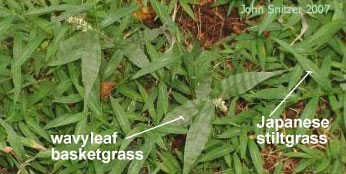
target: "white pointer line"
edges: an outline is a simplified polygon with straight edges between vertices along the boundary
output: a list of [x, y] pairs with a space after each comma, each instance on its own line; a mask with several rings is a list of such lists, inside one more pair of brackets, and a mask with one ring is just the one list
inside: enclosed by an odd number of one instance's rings
[[307, 73], [299, 82], [287, 95], [274, 110], [270, 113], [269, 117], [271, 117], [279, 108], [292, 94], [296, 89], [305, 79], [308, 75], [312, 73], [312, 71], [307, 71]]
[[134, 134], [125, 138], [125, 139], [129, 139], [139, 135], [147, 132], [160, 127], [171, 123], [174, 122], [178, 121], [179, 120], [184, 120], [184, 117], [183, 116], [179, 116], [179, 117], [175, 119], [162, 124], [148, 129], [144, 131]]

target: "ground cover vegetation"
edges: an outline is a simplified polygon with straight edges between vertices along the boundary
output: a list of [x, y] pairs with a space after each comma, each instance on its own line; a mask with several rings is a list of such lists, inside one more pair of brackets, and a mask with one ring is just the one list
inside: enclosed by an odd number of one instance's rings
[[[230, 174], [273, 173], [277, 174], [310, 173], [342, 174], [346, 172], [346, 144], [345, 140], [346, 126], [346, 57], [345, 32], [346, 2], [342, 0], [321, 1], [297, 0], [288, 1], [282, 0], [267, 1], [227, 0], [123, 0], [0, 0], [0, 173], [39, 174], [85, 174], [123, 174], [154, 174], [159, 173], [182, 174], [204, 174], [221, 173]], [[282, 107], [274, 114], [272, 118], [295, 119], [327, 118], [330, 122], [329, 128], [295, 129], [280, 129], [286, 134], [293, 134], [297, 131], [320, 135], [325, 134], [328, 138], [328, 144], [301, 144], [293, 146], [256, 144], [256, 136], [273, 130], [256, 128], [263, 115], [268, 115], [302, 77], [306, 71], [314, 71], [298, 88]], [[81, 144], [61, 145], [52, 143], [49, 135], [86, 134], [93, 132], [100, 134], [112, 134], [116, 130], [119, 137], [117, 144], [86, 145], [85, 149], [118, 150], [143, 150], [143, 160], [114, 160], [106, 164], [99, 160], [87, 161], [52, 161], [50, 148], [61, 150], [77, 150]], [[264, 7], [270, 4], [305, 7], [309, 4], [321, 5], [330, 3], [330, 11], [320, 14], [309, 14], [304, 11], [300, 14], [248, 14], [240, 13], [242, 5]], [[125, 137], [176, 118], [179, 114], [186, 119], [171, 124], [131, 139]]]

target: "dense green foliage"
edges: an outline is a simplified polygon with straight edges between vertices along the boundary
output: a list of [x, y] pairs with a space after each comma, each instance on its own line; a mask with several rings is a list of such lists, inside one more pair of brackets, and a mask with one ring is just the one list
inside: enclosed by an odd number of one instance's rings
[[[143, 1], [144, 5], [151, 4], [161, 26], [152, 30], [131, 14], [143, 5], [136, 2], [128, 2], [105, 0], [0, 0], [0, 173], [5, 167], [12, 173], [31, 174], [104, 173], [119, 174], [156, 173], [185, 174], [192, 173], [263, 174], [270, 171], [276, 174], [287, 173], [287, 163], [294, 161], [294, 172], [341, 174], [346, 173], [346, 93], [346, 35], [346, 3], [342, 0], [330, 0], [331, 10], [325, 14], [255, 14], [251, 15], [239, 14], [241, 21], [249, 27], [239, 35], [231, 34], [205, 50], [192, 35], [184, 34], [171, 16], [175, 7], [180, 6], [191, 17], [195, 17], [191, 7], [196, 1], [185, 0], [157, 1]], [[258, 129], [255, 125], [263, 114], [267, 116], [304, 75], [306, 71], [313, 71], [312, 75], [304, 81], [284, 105], [272, 117], [286, 116], [289, 109], [294, 111], [294, 117], [328, 118], [332, 125], [327, 129], [309, 130], [308, 133], [327, 134], [330, 141], [325, 145], [296, 145], [293, 149], [282, 145], [269, 146], [274, 150], [269, 158], [274, 160], [274, 164], [268, 167], [268, 145], [257, 145], [255, 136], [269, 130]], [[85, 149], [118, 150], [143, 150], [146, 159], [138, 161], [115, 161], [105, 164], [100, 161], [51, 161], [50, 148], [55, 147], [60, 150], [78, 149], [81, 145], [53, 145], [49, 135], [62, 134], [87, 134], [91, 132], [102, 134], [111, 134], [115, 131], [119, 132], [118, 144], [112, 145], [88, 145]], [[125, 137], [176, 118], [180, 115], [186, 118], [137, 137], [124, 140]], [[225, 5], [229, 9], [240, 9], [242, 4], [250, 5], [252, 2], [219, 0], [213, 6]], [[275, 0], [276, 5], [292, 5], [291, 1]], [[296, 5], [303, 6], [311, 1], [298, 0]], [[315, 4], [323, 4], [327, 1], [319, 1]], [[294, 129], [285, 131], [295, 133]]]

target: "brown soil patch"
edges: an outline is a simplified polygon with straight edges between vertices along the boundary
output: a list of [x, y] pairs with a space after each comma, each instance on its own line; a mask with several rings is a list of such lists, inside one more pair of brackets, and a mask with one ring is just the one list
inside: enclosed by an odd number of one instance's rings
[[173, 151], [176, 150], [182, 150], [185, 145], [186, 137], [186, 135], [177, 135], [173, 141], [171, 147]]
[[283, 167], [283, 173], [286, 174], [293, 174], [294, 172], [294, 170], [297, 166], [299, 162], [299, 160], [295, 158], [289, 158], [285, 159]]
[[[215, 43], [224, 38], [232, 33], [240, 34], [242, 32], [247, 29], [247, 25], [240, 21], [237, 11], [233, 10], [230, 15], [227, 15], [228, 5], [224, 5], [215, 7], [211, 6], [218, 0], [200, 0], [198, 4], [194, 5], [190, 5], [193, 11], [195, 18], [193, 19], [186, 13], [180, 5], [177, 6], [172, 15], [176, 23], [182, 30], [185, 35], [192, 34], [196, 39], [200, 41], [204, 48], [209, 48]], [[155, 20], [156, 15], [149, 2], [145, 8], [142, 4], [142, 0], [136, 0], [136, 2], [140, 4], [141, 7], [136, 11], [133, 14], [134, 17], [150, 28], [159, 28], [162, 24], [159, 20]], [[190, 46], [191, 41], [186, 41], [186, 45]]]
[[245, 60], [244, 65], [243, 63], [244, 68], [250, 71], [260, 71], [261, 70], [260, 66], [253, 63], [248, 60]]
[[192, 9], [195, 15], [195, 19], [193, 19], [185, 13], [181, 7], [179, 7], [176, 23], [182, 28], [184, 34], [191, 33], [195, 37], [202, 43], [203, 47], [208, 48], [213, 44], [232, 33], [240, 34], [246, 27], [246, 25], [241, 23], [238, 16], [236, 11], [233, 11], [228, 17], [227, 15], [228, 5], [221, 6], [215, 7], [211, 7], [215, 0], [203, 0], [197, 5], [192, 5]]
[[108, 99], [109, 98], [112, 91], [116, 85], [116, 83], [114, 82], [102, 82], [101, 85], [100, 90], [100, 94], [101, 98], [106, 99]]
[[[275, 149], [275, 146], [267, 145], [261, 152], [261, 156], [263, 160], [264, 164], [263, 165], [266, 170], [271, 173], [272, 172], [274, 171], [280, 160], [281, 159], [283, 158], [283, 154]], [[282, 173], [285, 174], [293, 174], [294, 172], [294, 170], [297, 166], [299, 162], [299, 159], [297, 158], [284, 158], [283, 160], [283, 164]]]
[[264, 162], [264, 167], [268, 172], [274, 171], [274, 170], [278, 163], [281, 157], [281, 153], [280, 153], [277, 151], [276, 151], [274, 146], [267, 145], [262, 151], [261, 154], [261, 156]]
[[248, 109], [248, 105], [246, 101], [247, 100], [245, 100], [241, 98], [239, 98], [236, 102], [236, 107], [235, 114], [237, 115], [244, 111]]
[[284, 114], [286, 119], [294, 119], [298, 117], [303, 111], [305, 107], [305, 103], [303, 101], [299, 101], [298, 103], [291, 106], [292, 107], [287, 108], [284, 110]]
[[11, 173], [9, 169], [2, 168], [0, 165], [0, 174], [11, 174]]

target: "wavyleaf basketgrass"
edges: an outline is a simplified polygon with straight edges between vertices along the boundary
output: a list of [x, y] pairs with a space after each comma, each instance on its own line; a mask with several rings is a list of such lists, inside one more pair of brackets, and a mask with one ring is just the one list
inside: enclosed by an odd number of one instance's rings
[[[47, 174], [85, 173], [134, 174], [202, 174], [223, 173], [227, 174], [272, 173], [278, 174], [301, 173], [311, 173], [342, 174], [346, 172], [346, 109], [346, 34], [346, 4], [343, 0], [321, 1], [244, 1], [211, 0], [199, 1], [177, 0], [135, 0], [131, 1], [69, 0], [30, 1], [20, 0], [0, 0], [0, 173]], [[307, 134], [328, 135], [328, 144], [299, 144], [291, 148], [281, 145], [256, 143], [256, 136], [265, 133], [272, 133], [274, 128], [262, 129], [255, 127], [263, 115], [268, 115], [287, 94], [301, 79], [306, 71], [312, 71], [311, 77], [306, 78], [282, 106], [273, 114], [272, 118], [292, 119], [297, 118], [311, 118], [328, 119], [331, 123], [328, 128], [299, 129], [279, 129], [286, 134]], [[50, 135], [87, 135], [92, 132], [103, 135], [118, 132], [118, 142], [112, 145], [87, 143], [86, 150], [116, 151], [143, 150], [143, 160], [113, 160], [105, 164], [100, 160], [52, 160], [51, 149], [72, 151], [80, 149], [80, 144], [53, 144]], [[300, 7], [304, 10], [298, 14], [249, 14], [240, 12], [244, 6], [267, 7], [272, 4], [290, 7]], [[135, 137], [124, 139], [128, 136], [175, 119], [180, 116], [185, 118]], [[311, 4], [317, 7], [331, 6], [328, 12], [312, 14], [307, 12], [307, 5]]]

